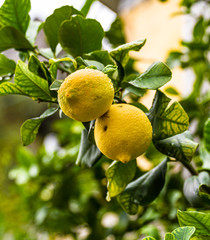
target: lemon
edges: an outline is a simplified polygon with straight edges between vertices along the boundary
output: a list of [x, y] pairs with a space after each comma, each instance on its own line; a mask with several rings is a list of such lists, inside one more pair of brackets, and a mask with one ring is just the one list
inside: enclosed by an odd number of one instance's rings
[[110, 107], [113, 101], [114, 95], [114, 89], [111, 80], [107, 75], [102, 72], [98, 70], [92, 69], [81, 69], [69, 75], [64, 81], [61, 85], [58, 91], [58, 100], [60, 107], [64, 114], [73, 119], [79, 121], [83, 122], [87, 122], [95, 119], [99, 117], [105, 113]]
[[145, 152], [149, 146], [152, 138], [152, 127], [149, 120], [144, 112], [138, 108], [134, 106], [127, 104], [115, 104], [110, 107], [109, 111], [102, 116], [100, 118], [96, 119], [94, 133], [96, 144], [99, 149], [104, 155], [113, 160], [117, 160], [125, 163], [131, 160], [136, 158]]

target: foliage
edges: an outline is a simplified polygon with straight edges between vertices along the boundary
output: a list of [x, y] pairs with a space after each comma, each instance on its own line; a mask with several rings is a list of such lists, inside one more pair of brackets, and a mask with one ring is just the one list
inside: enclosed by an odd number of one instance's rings
[[[209, 33], [206, 29], [210, 22], [200, 16], [195, 25], [192, 42], [183, 42], [186, 52], [173, 52], [169, 57], [167, 63], [155, 62], [143, 73], [138, 73], [133, 67], [134, 60], [129, 57], [129, 51], [140, 51], [146, 42], [145, 38], [126, 44], [119, 18], [114, 22], [109, 31], [105, 32], [98, 21], [86, 17], [92, 1], [87, 1], [81, 11], [67, 5], [55, 10], [43, 23], [32, 22], [29, 17], [30, 1], [18, 0], [6, 0], [0, 9], [0, 52], [13, 48], [19, 54], [20, 58], [17, 63], [0, 53], [0, 96], [12, 98], [14, 94], [26, 101], [30, 100], [30, 108], [36, 103], [47, 103], [37, 107], [44, 112], [38, 116], [27, 116], [21, 127], [21, 138], [24, 146], [30, 145], [29, 148], [18, 146], [15, 150], [16, 167], [12, 156], [6, 157], [11, 150], [6, 149], [5, 141], [0, 142], [3, 147], [2, 156], [5, 161], [11, 162], [7, 171], [10, 180], [14, 182], [15, 196], [14, 201], [21, 202], [25, 208], [23, 220], [18, 214], [21, 224], [14, 229], [4, 218], [8, 219], [7, 209], [10, 209], [10, 205], [0, 214], [0, 223], [5, 229], [0, 229], [0, 236], [13, 230], [14, 239], [34, 239], [39, 236], [33, 233], [47, 233], [50, 239], [55, 239], [58, 235], [81, 239], [81, 230], [87, 234], [82, 239], [103, 239], [112, 235], [117, 239], [130, 239], [128, 233], [135, 239], [149, 235], [146, 239], [162, 239], [157, 227], [162, 226], [166, 232], [165, 239], [182, 239], [187, 240], [192, 237], [208, 239], [210, 235], [209, 230], [210, 216], [208, 212], [210, 193], [209, 161], [210, 157], [209, 146], [210, 133], [209, 126], [209, 93], [202, 93], [201, 88], [209, 78], [209, 64], [207, 54], [209, 47]], [[61, 74], [65, 76], [81, 68], [94, 68], [104, 72], [111, 78], [115, 91], [115, 104], [122, 103], [133, 104], [146, 112], [153, 128], [153, 137], [151, 145], [143, 157], [153, 165], [146, 172], [138, 165], [142, 159], [135, 159], [127, 164], [112, 161], [101, 154], [94, 143], [94, 121], [83, 123], [76, 122], [64, 116], [59, 120], [58, 115], [57, 91], [62, 83]], [[183, 68], [191, 67], [197, 76], [191, 95], [179, 102], [172, 102], [159, 88], [171, 80], [172, 74], [168, 66], [172, 66], [177, 60]], [[138, 102], [147, 91], [156, 91], [153, 103], [149, 110]], [[36, 45], [36, 36], [43, 29], [50, 48], [42, 49]], [[194, 137], [189, 130], [189, 124], [196, 118], [198, 122]], [[105, 36], [114, 48], [109, 51], [102, 47]], [[182, 164], [193, 176], [183, 178]], [[181, 2], [189, 12], [192, 5], [186, 1]], [[0, 182], [9, 182], [4, 173]], [[198, 143], [194, 141], [195, 136], [199, 137], [200, 146], [198, 150]], [[196, 208], [192, 211], [185, 211], [191, 205]], [[178, 228], [177, 217], [180, 225]], [[17, 145], [17, 139], [13, 146]]]
[[[180, 5], [184, 7], [183, 14], [187, 15], [191, 18], [194, 23], [194, 26], [192, 32], [191, 40], [181, 42], [182, 46], [182, 51], [172, 51], [168, 57], [167, 62], [170, 67], [180, 67], [184, 69], [189, 70], [194, 73], [194, 80], [192, 92], [187, 96], [180, 102], [189, 115], [190, 122], [197, 121], [197, 125], [196, 129], [195, 134], [201, 138], [203, 137], [203, 128], [205, 123], [209, 117], [210, 102], [209, 93], [210, 68], [208, 52], [209, 54], [209, 41], [210, 37], [208, 29], [210, 24], [209, 17], [205, 17], [205, 11], [202, 11], [209, 8], [209, 1], [193, 1], [183, 0]], [[200, 7], [200, 13], [195, 13], [194, 9], [198, 8], [199, 3], [204, 5]]]

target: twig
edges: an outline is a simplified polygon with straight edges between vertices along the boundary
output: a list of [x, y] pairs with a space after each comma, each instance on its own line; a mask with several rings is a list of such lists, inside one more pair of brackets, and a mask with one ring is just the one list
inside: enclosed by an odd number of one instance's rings
[[191, 164], [187, 162], [182, 161], [182, 163], [188, 170], [192, 175], [198, 175], [198, 173], [197, 172]]

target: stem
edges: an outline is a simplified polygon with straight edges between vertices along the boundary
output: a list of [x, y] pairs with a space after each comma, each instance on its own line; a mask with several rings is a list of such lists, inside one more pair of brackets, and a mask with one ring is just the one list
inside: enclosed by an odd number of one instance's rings
[[122, 100], [122, 99], [115, 95], [114, 98], [115, 99], [119, 102], [122, 103], [126, 103], [126, 101]]
[[197, 171], [196, 171], [192, 165], [190, 163], [186, 162], [183, 161], [182, 164], [185, 165], [183, 166], [187, 168], [189, 172], [193, 175], [198, 175]]
[[53, 103], [58, 104], [58, 102], [57, 101], [47, 100], [38, 99], [38, 102], [42, 102]]

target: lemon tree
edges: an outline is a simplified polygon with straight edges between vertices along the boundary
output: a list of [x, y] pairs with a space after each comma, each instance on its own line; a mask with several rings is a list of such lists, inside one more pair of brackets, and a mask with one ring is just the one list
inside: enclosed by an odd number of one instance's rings
[[[189, 129], [189, 117], [181, 103], [172, 100], [160, 88], [172, 79], [172, 72], [166, 63], [158, 61], [153, 63], [141, 74], [134, 69], [134, 60], [129, 56], [130, 51], [140, 51], [146, 43], [146, 39], [138, 39], [127, 44], [119, 32], [119, 36], [115, 30], [119, 22], [114, 22], [110, 30], [105, 32], [98, 20], [85, 18], [90, 6], [93, 1], [87, 1], [84, 7], [80, 11], [70, 6], [64, 6], [55, 10], [44, 22], [34, 22], [29, 18], [30, 1], [15, 1], [5, 0], [0, 10], [0, 52], [14, 48], [19, 54], [20, 59], [16, 62], [6, 57], [4, 53], [0, 53], [0, 95], [17, 95], [26, 97], [38, 103], [42, 102], [47, 103], [45, 111], [39, 116], [32, 116], [21, 125], [21, 138], [24, 146], [33, 145], [41, 126], [54, 118], [61, 122], [58, 128], [61, 133], [59, 137], [62, 144], [53, 151], [53, 157], [43, 156], [42, 150], [37, 156], [37, 162], [43, 161], [44, 169], [40, 174], [45, 185], [45, 167], [53, 161], [53, 170], [50, 175], [55, 180], [39, 193], [43, 202], [50, 202], [34, 213], [37, 225], [41, 224], [50, 219], [53, 223], [52, 229], [60, 230], [54, 221], [57, 215], [67, 223], [70, 218], [82, 224], [79, 206], [84, 206], [92, 196], [96, 204], [92, 204], [87, 215], [97, 219], [98, 204], [105, 201], [104, 191], [97, 199], [97, 194], [102, 186], [107, 185], [107, 200], [112, 202], [105, 204], [115, 204], [116, 199], [119, 207], [129, 215], [143, 214], [142, 210], [160, 198], [167, 186], [167, 177], [170, 178], [170, 168], [184, 166], [193, 177], [189, 177], [185, 184], [183, 193], [190, 204], [196, 202], [196, 207], [206, 207], [210, 204], [209, 181], [209, 141], [210, 125], [208, 119], [203, 125], [202, 132], [204, 136], [200, 149], [202, 157], [197, 155], [198, 143], [194, 139]], [[24, 182], [36, 177], [36, 165], [31, 154], [23, 152], [20, 158], [27, 159], [24, 168], [11, 172], [10, 176], [18, 182], [22, 180], [19, 175], [25, 176]], [[53, 197], [58, 200], [61, 195], [65, 198], [66, 212], [51, 211], [50, 206], [54, 206]], [[186, 231], [190, 237], [194, 231], [199, 235], [199, 231], [192, 228], [184, 228], [167, 234], [166, 239], [175, 239]], [[50, 47], [43, 49], [36, 45], [36, 36], [42, 28]], [[154, 92], [154, 98], [151, 108], [147, 109], [141, 102], [141, 97], [148, 91]], [[86, 191], [88, 197], [79, 199], [81, 205], [77, 205], [76, 197], [78, 193], [73, 190], [76, 184], [79, 188], [78, 192]], [[96, 224], [91, 218], [89, 223], [92, 227], [92, 239], [96, 233], [102, 239], [103, 230], [97, 232]], [[61, 175], [70, 169], [63, 182], [70, 184], [66, 193], [65, 186], [61, 184], [57, 173]], [[141, 163], [146, 159], [152, 166], [144, 172]], [[112, 49], [108, 50], [102, 43], [105, 38], [110, 41]], [[68, 232], [68, 223], [61, 226], [63, 232]], [[198, 158], [202, 163], [197, 167], [193, 161]], [[200, 234], [210, 237], [209, 231], [205, 230]], [[189, 221], [180, 220], [182, 226], [187, 225]], [[209, 220], [209, 215], [205, 215], [205, 221]], [[96, 175], [102, 172], [103, 178]], [[70, 229], [76, 229], [73, 223]], [[78, 143], [78, 132], [81, 138]], [[93, 168], [94, 173], [87, 170]], [[149, 217], [141, 221], [147, 222]], [[63, 127], [63, 119], [66, 122]], [[187, 220], [192, 216], [186, 216]], [[98, 177], [96, 182], [94, 176]]]

